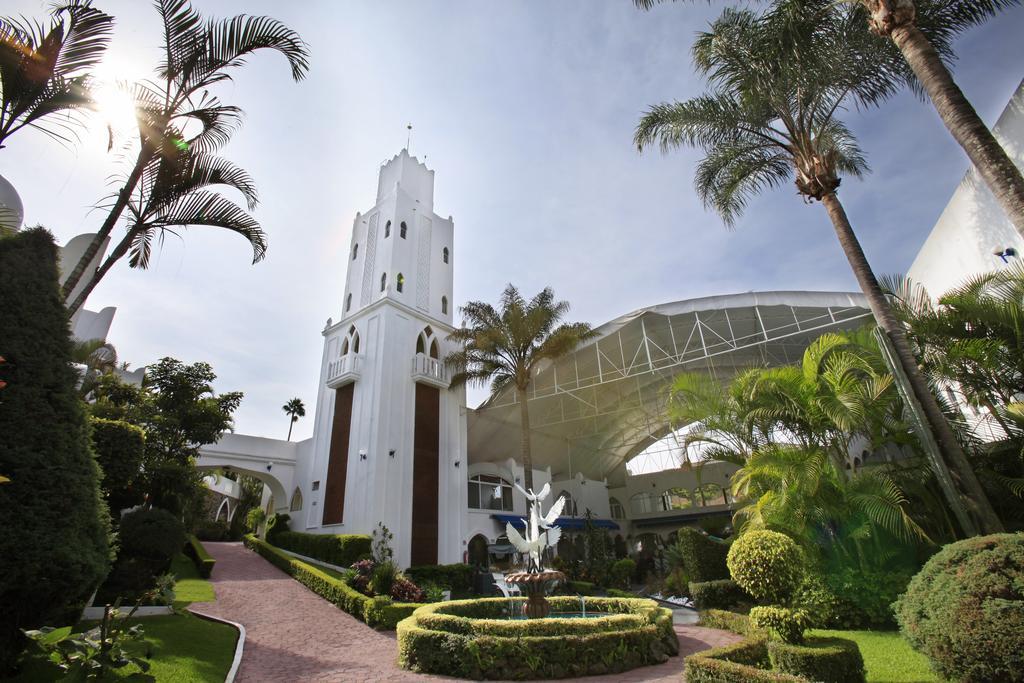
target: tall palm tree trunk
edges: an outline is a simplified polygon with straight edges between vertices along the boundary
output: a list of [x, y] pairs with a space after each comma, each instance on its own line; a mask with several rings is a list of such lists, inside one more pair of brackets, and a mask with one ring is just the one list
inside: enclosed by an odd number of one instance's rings
[[[124, 210], [127, 206], [131, 195], [139, 181], [149, 160], [148, 146], [143, 142], [136, 164], [118, 195], [116, 200], [104, 222], [63, 285], [62, 292], [66, 302], [99, 251], [104, 240], [110, 234]], [[69, 311], [69, 316], [74, 314], [84, 301], [95, 284], [78, 296]]]
[[952, 75], [927, 37], [909, 20], [888, 31], [889, 36], [900, 50], [929, 97], [946, 127], [965, 152], [1019, 233], [1024, 237], [1024, 176], [983, 121], [954, 80]]
[[134, 231], [129, 231], [121, 241], [109, 255], [102, 265], [91, 275], [85, 286], [68, 307], [68, 316], [73, 316], [81, 308], [88, 297], [105, 275], [113, 266], [118, 261], [129, 251], [134, 235]]
[[290, 441], [290, 438], [292, 433], [292, 429], [296, 420], [296, 418], [295, 417], [290, 415], [289, 429], [288, 432], [287, 440]]
[[528, 407], [528, 398], [526, 389], [517, 388], [516, 393], [520, 407], [521, 429], [521, 457], [524, 470], [524, 488], [528, 491], [533, 488], [533, 479], [530, 434], [530, 425]]
[[[908, 378], [911, 390], [922, 407], [942, 452], [945, 462], [956, 473], [961, 490], [984, 533], [997, 533], [1003, 530], [1001, 522], [991, 506], [964, 452], [919, 370], [902, 326], [895, 316], [876, 279], [849, 221], [844, 208], [834, 192], [822, 196], [822, 202], [828, 212], [840, 243], [878, 324], [884, 330], [891, 341], [902, 369]], [[959, 501], [951, 500], [950, 504], [956, 509]]]

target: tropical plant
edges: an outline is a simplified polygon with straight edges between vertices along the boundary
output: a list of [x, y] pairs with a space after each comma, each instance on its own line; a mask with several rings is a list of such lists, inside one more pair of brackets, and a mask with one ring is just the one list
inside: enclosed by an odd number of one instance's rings
[[[248, 239], [254, 251], [254, 263], [265, 257], [266, 238], [258, 222], [240, 207], [210, 189], [220, 186], [234, 188], [244, 196], [251, 211], [258, 201], [255, 185], [247, 172], [214, 153], [228, 141], [240, 122], [242, 111], [235, 106], [225, 104], [211, 92], [211, 87], [231, 79], [230, 71], [261, 48], [281, 52], [290, 64], [293, 80], [301, 80], [308, 70], [308, 48], [298, 34], [272, 18], [241, 15], [225, 20], [205, 20], [184, 0], [155, 0], [164, 30], [158, 81], [137, 82], [130, 88], [138, 122], [137, 154], [110, 207], [106, 219], [65, 281], [63, 291], [71, 314], [79, 309], [98, 282], [120, 258], [131, 252], [130, 266], [144, 268], [148, 265], [152, 242], [179, 227], [210, 226], [231, 230]], [[126, 210], [127, 231], [95, 273], [86, 271]], [[85, 285], [79, 289], [79, 282], [88, 275]]]
[[[988, 20], [1002, 10], [1020, 4], [1020, 0], [852, 0], [846, 3], [814, 0], [772, 0], [773, 6], [782, 10], [810, 13], [826, 11], [847, 14], [856, 20], [861, 33], [866, 26], [872, 34], [890, 39], [899, 51], [911, 72], [893, 67], [887, 78], [909, 83], [914, 90], [923, 90], [931, 101], [945, 126], [967, 155], [1018, 231], [1024, 236], [1024, 176], [980, 117], [955, 81], [947, 63], [953, 60], [952, 40], [961, 33]], [[633, 0], [637, 6], [646, 9], [667, 0]], [[868, 50], [877, 54], [879, 48], [868, 44]], [[875, 57], [870, 52], [860, 56]]]
[[[779, 185], [795, 175], [798, 193], [808, 202], [820, 201], [826, 208], [838, 238], [878, 324], [892, 342], [898, 362], [941, 450], [946, 464], [955, 472], [975, 518], [960, 514], [965, 533], [973, 533], [978, 523], [986, 530], [1001, 530], [1001, 525], [916, 362], [903, 330], [881, 289], [837, 195], [842, 173], [860, 177], [868, 167], [852, 133], [836, 116], [845, 104], [873, 104], [895, 87], [884, 75], [884, 63], [865, 58], [864, 32], [856, 26], [857, 18], [853, 13], [805, 12], [791, 13], [785, 4], [761, 16], [748, 11], [726, 10], [708, 32], [699, 35], [693, 49], [695, 63], [711, 84], [710, 93], [684, 102], [666, 103], [652, 107], [640, 120], [634, 139], [640, 151], [658, 142], [664, 152], [683, 145], [700, 147], [706, 155], [698, 166], [695, 183], [699, 196], [731, 226], [754, 194]], [[949, 491], [952, 509], [963, 510], [959, 494]]]
[[117, 352], [114, 346], [101, 339], [92, 339], [90, 340], [73, 340], [72, 347], [72, 362], [84, 367], [79, 388], [79, 394], [84, 398], [89, 396], [96, 387], [100, 375], [113, 373], [118, 367]]
[[290, 441], [293, 425], [301, 417], [305, 416], [305, 409], [303, 401], [299, 398], [292, 398], [281, 408], [289, 417], [289, 427], [287, 440]]
[[527, 302], [513, 285], [509, 284], [500, 296], [500, 310], [485, 302], [472, 301], [460, 309], [464, 319], [463, 326], [453, 331], [447, 339], [460, 343], [461, 348], [445, 357], [445, 364], [454, 370], [451, 385], [456, 386], [467, 383], [489, 384], [493, 397], [506, 388], [513, 388], [520, 407], [521, 441], [521, 456], [526, 490], [533, 489], [533, 470], [531, 453], [528, 390], [539, 363], [558, 359], [595, 335], [587, 323], [558, 323], [569, 311], [569, 303], [555, 300], [554, 292], [548, 286]]
[[34, 128], [58, 140], [69, 142], [74, 134], [75, 113], [93, 105], [90, 71], [101, 61], [111, 38], [114, 21], [112, 17], [91, 6], [91, 0], [68, 0], [53, 5], [50, 24], [45, 29], [41, 23], [0, 16], [0, 149], [14, 133], [26, 127]]

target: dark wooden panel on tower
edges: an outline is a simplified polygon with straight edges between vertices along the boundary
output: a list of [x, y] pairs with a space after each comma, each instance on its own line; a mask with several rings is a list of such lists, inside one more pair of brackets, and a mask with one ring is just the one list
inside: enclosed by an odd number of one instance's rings
[[342, 523], [344, 518], [344, 507], [353, 397], [354, 383], [349, 383], [336, 390], [334, 415], [331, 436], [327, 477], [325, 491], [322, 523], [325, 525]]
[[414, 461], [413, 478], [411, 565], [437, 565], [438, 549], [438, 496], [439, 474], [439, 422], [440, 390], [417, 382], [416, 387], [414, 427]]

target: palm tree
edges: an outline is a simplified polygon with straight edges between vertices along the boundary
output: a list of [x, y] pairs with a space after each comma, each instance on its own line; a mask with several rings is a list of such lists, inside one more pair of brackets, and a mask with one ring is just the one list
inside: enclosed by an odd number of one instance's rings
[[[72, 113], [92, 106], [90, 70], [100, 62], [110, 41], [114, 21], [112, 17], [92, 7], [91, 0], [68, 0], [63, 4], [54, 5], [50, 26], [44, 30], [42, 24], [0, 16], [0, 149], [4, 146], [9, 137], [26, 127], [35, 128], [59, 140], [67, 141], [73, 132], [70, 126]], [[57, 114], [68, 115], [58, 119]]]
[[[281, 52], [290, 64], [293, 80], [302, 80], [308, 70], [308, 48], [297, 33], [272, 18], [239, 15], [227, 20], [205, 20], [184, 0], [156, 0], [164, 31], [158, 82], [140, 82], [131, 87], [139, 128], [137, 156], [114, 199], [106, 219], [65, 282], [63, 292], [72, 314], [80, 307], [99, 280], [116, 261], [132, 250], [132, 265], [145, 268], [154, 232], [160, 235], [177, 226], [204, 225], [227, 228], [246, 237], [254, 249], [254, 263], [265, 257], [266, 239], [257, 222], [236, 205], [204, 189], [212, 185], [228, 185], [241, 191], [252, 209], [258, 197], [247, 173], [212, 154], [227, 142], [240, 122], [242, 110], [223, 103], [209, 91], [212, 86], [231, 79], [230, 70], [244, 64], [247, 57], [261, 49]], [[129, 212], [128, 231], [101, 268], [90, 276], [86, 287], [70, 300], [98, 251], [125, 211]]]
[[[702, 148], [707, 156], [699, 163], [694, 184], [700, 197], [732, 226], [752, 195], [781, 184], [795, 175], [796, 190], [809, 203], [822, 202], [876, 321], [892, 341], [899, 362], [939, 444], [947, 465], [959, 476], [960, 485], [983, 529], [990, 532], [1002, 529], [962, 449], [918, 369], [903, 328], [893, 312], [867, 260], [837, 194], [843, 173], [860, 177], [868, 166], [852, 134], [836, 115], [847, 101], [869, 104], [886, 95], [892, 86], [860, 48], [864, 33], [856, 28], [853, 14], [812, 13], [795, 16], [781, 8], [759, 17], [748, 11], [726, 10], [710, 31], [699, 36], [693, 49], [695, 63], [712, 85], [711, 93], [687, 101], [654, 105], [640, 120], [634, 139], [640, 151], [658, 141], [664, 152], [685, 144]], [[951, 496], [950, 505], [957, 510], [962, 505]]]
[[83, 341], [73, 339], [71, 361], [75, 363], [84, 366], [85, 370], [79, 389], [80, 396], [87, 397], [96, 386], [101, 375], [113, 373], [118, 367], [117, 348], [101, 339], [92, 339]]
[[287, 440], [290, 441], [293, 425], [301, 417], [305, 416], [305, 409], [303, 401], [299, 398], [293, 398], [286, 403], [281, 409], [290, 417], [288, 435]]
[[461, 348], [446, 357], [445, 362], [454, 372], [451, 384], [457, 386], [469, 383], [490, 384], [492, 396], [509, 387], [514, 388], [520, 408], [521, 426], [521, 453], [526, 490], [533, 488], [528, 401], [528, 390], [533, 377], [540, 364], [558, 359], [595, 334], [587, 323], [560, 323], [570, 308], [568, 302], [556, 301], [552, 289], [548, 286], [527, 302], [515, 286], [509, 284], [502, 293], [498, 310], [486, 302], [469, 302], [460, 309], [464, 319], [463, 326], [453, 331], [447, 338], [461, 344]]
[[[914, 89], [921, 89], [928, 96], [947, 129], [964, 151], [1017, 230], [1024, 236], [1024, 176], [980, 117], [955, 81], [946, 63], [953, 58], [951, 42], [956, 35], [989, 19], [1003, 9], [1020, 4], [1021, 0], [851, 0], [857, 4], [857, 15], [864, 19], [872, 33], [890, 39], [898, 49], [913, 75], [908, 81]], [[798, 11], [821, 12], [819, 0], [772, 0], [775, 6], [788, 6]], [[633, 0], [636, 6], [645, 9], [670, 0]], [[842, 12], [841, 3], [834, 2], [829, 9]]]

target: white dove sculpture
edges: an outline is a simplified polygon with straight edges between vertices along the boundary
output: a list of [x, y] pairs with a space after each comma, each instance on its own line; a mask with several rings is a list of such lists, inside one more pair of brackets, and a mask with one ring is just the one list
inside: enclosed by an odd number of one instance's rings
[[561, 534], [561, 529], [553, 525], [561, 513], [565, 503], [564, 496], [559, 498], [551, 507], [546, 515], [541, 514], [541, 503], [550, 494], [550, 485], [546, 483], [539, 493], [535, 494], [532, 489], [526, 491], [517, 484], [515, 486], [526, 498], [530, 503], [529, 521], [523, 520], [525, 527], [525, 536], [520, 534], [509, 521], [506, 525], [506, 535], [514, 547], [521, 553], [529, 557], [528, 572], [540, 572], [542, 555], [545, 548], [557, 545]]

